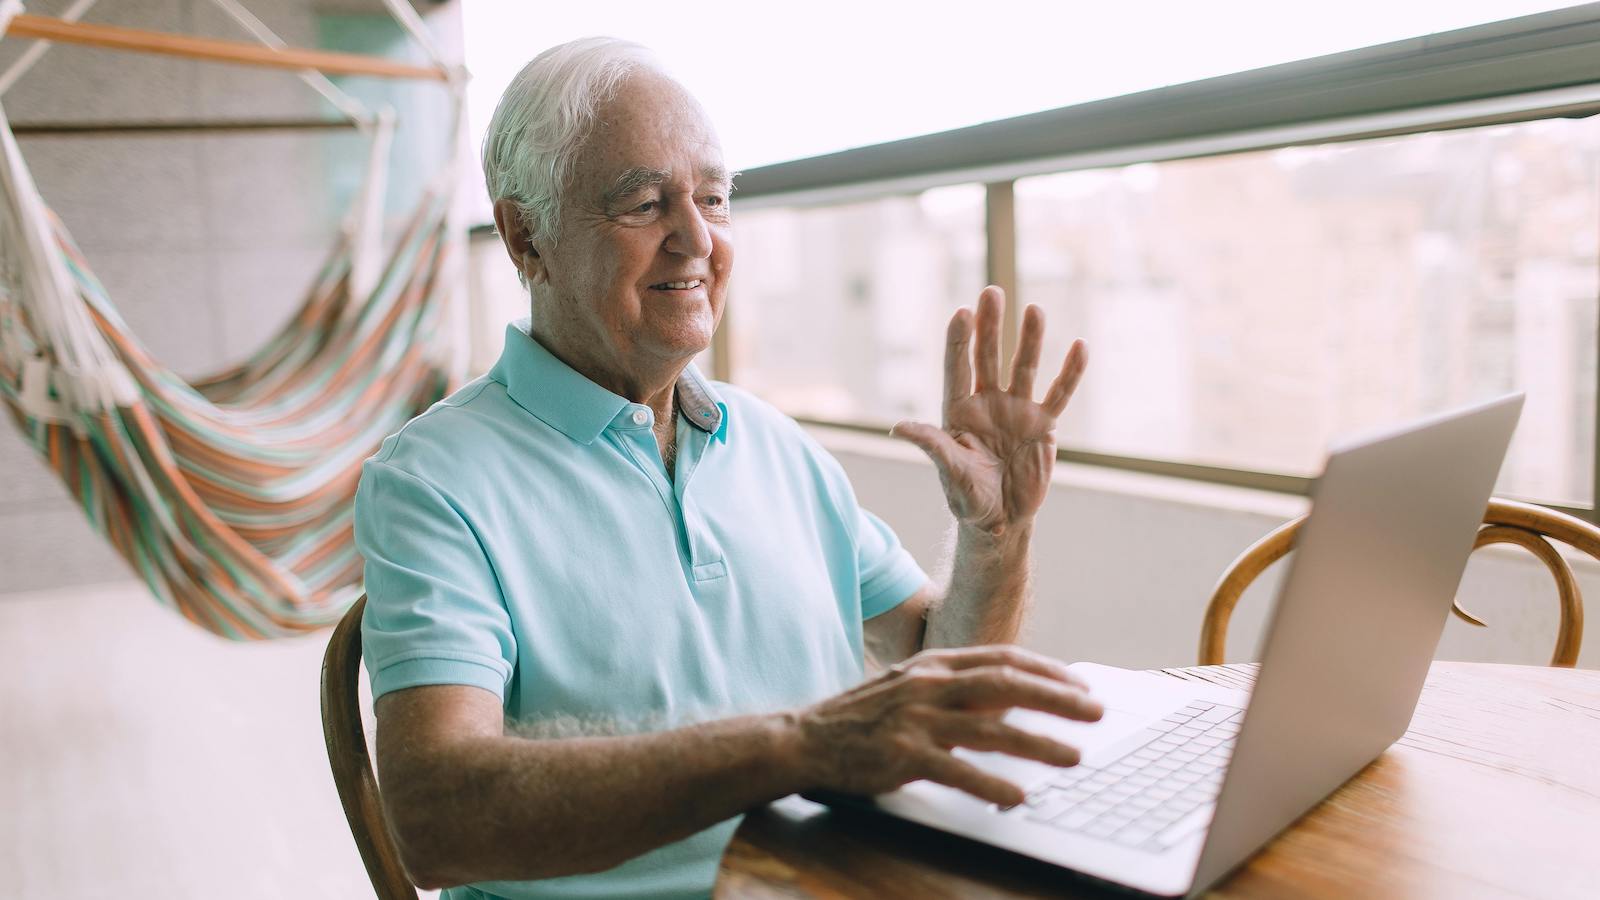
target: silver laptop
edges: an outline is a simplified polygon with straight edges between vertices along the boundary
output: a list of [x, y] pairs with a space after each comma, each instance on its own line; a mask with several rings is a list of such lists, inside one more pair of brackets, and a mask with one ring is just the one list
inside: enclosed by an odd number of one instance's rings
[[1222, 878], [1388, 748], [1407, 728], [1521, 408], [1521, 393], [1342, 445], [1331, 451], [1261, 646], [1261, 664], [1253, 694], [1084, 662], [1072, 666], [1108, 709], [1101, 723], [1084, 724], [1017, 709], [1007, 721], [1076, 744], [1084, 753], [1082, 765], [1061, 769], [997, 754], [959, 752], [1028, 790], [1027, 802], [1008, 811], [930, 782], [917, 782], [874, 799], [878, 810], [1062, 866], [1123, 887], [1159, 896], [1196, 895]]

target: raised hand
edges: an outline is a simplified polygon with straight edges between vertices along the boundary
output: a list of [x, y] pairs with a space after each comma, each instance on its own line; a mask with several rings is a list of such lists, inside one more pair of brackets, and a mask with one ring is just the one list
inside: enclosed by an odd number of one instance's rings
[[997, 536], [1015, 524], [1031, 519], [1045, 500], [1055, 459], [1054, 428], [1088, 365], [1088, 350], [1082, 339], [1075, 340], [1041, 403], [1033, 399], [1044, 328], [1044, 311], [1030, 304], [1024, 313], [1020, 338], [1007, 386], [1000, 383], [1000, 335], [1004, 296], [1002, 289], [990, 285], [980, 295], [975, 316], [967, 307], [956, 311], [947, 330], [942, 428], [910, 420], [897, 424], [891, 432], [912, 442], [929, 455], [937, 467], [951, 511], [962, 524]]

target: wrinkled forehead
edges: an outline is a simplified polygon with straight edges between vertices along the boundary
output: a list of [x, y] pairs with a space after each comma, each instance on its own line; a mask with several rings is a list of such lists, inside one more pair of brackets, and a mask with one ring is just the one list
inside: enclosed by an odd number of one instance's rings
[[612, 191], [619, 179], [649, 177], [671, 183], [687, 184], [727, 179], [720, 142], [707, 114], [688, 92], [675, 82], [654, 72], [641, 72], [627, 78], [614, 97], [599, 108], [595, 126], [582, 145], [574, 169], [575, 181], [593, 190]]

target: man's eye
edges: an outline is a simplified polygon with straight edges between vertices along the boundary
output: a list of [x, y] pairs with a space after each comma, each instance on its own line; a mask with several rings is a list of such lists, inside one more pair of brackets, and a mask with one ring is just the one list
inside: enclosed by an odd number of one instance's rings
[[654, 211], [660, 202], [653, 200], [642, 203], [635, 207], [633, 211], [637, 213], [649, 213]]
[[710, 195], [704, 198], [704, 202], [709, 206], [718, 207], [722, 206], [726, 204], [726, 198], [719, 195]]

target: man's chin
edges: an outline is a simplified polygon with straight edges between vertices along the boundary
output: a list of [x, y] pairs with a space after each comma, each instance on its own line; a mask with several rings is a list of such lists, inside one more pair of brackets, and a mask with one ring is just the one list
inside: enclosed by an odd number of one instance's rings
[[712, 342], [713, 329], [709, 322], [698, 321], [680, 322], [652, 329], [652, 343], [660, 356], [689, 360], [702, 353], [709, 348]]

